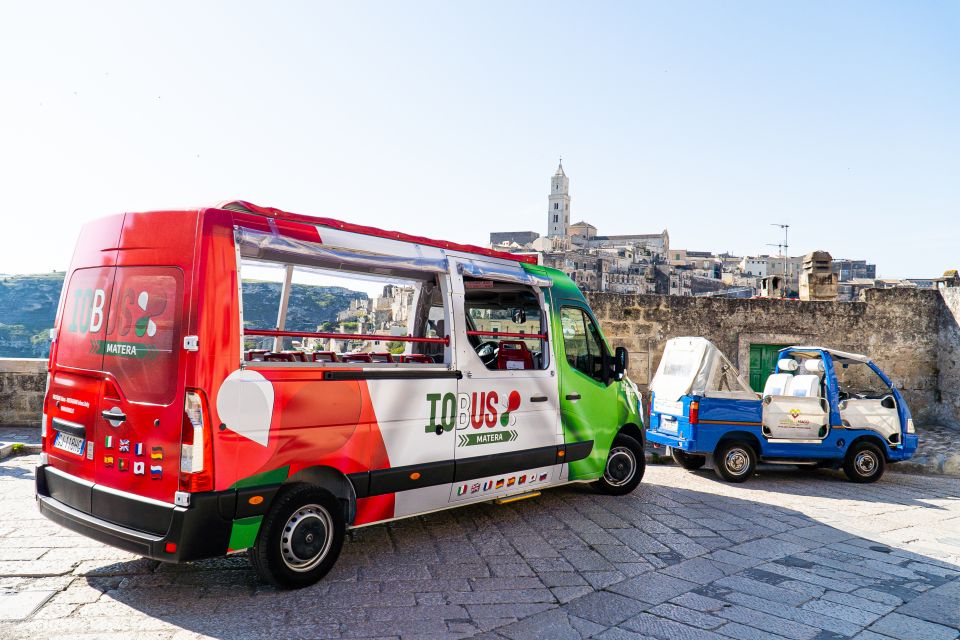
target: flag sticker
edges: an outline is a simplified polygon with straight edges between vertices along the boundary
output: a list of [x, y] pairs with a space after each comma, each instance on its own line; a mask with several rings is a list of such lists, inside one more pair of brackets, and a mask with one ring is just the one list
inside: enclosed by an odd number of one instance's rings
[[504, 479], [498, 479], [496, 483], [496, 489], [499, 489], [503, 487], [504, 485]]
[[512, 477], [508, 479], [507, 484], [508, 487], [513, 486], [516, 482], [516, 477]]
[[130, 439], [119, 439], [118, 452], [129, 453], [130, 449]]
[[114, 465], [114, 457], [112, 456], [105, 456], [103, 459], [103, 465], [106, 467], [113, 467]]
[[135, 455], [138, 456], [142, 456], [143, 454], [143, 443], [136, 443], [135, 446]]
[[104, 439], [104, 447], [107, 449], [112, 449], [113, 447], [113, 436], [109, 435], [107, 435]]
[[481, 488], [481, 484], [479, 483], [474, 483], [471, 487], [471, 491], [470, 489], [471, 494], [479, 492]]
[[482, 489], [484, 492], [489, 490], [493, 487], [493, 482], [489, 480], [483, 483], [483, 485]]
[[124, 458], [120, 458], [117, 462], [119, 471], [124, 472], [128, 471], [129, 467], [129, 461]]
[[518, 484], [522, 485], [523, 484], [527, 481], [527, 476], [524, 474], [525, 475], [521, 475], [518, 481]]
[[154, 446], [151, 450], [150, 458], [153, 460], [163, 460], [163, 451], [162, 447]]
[[539, 482], [540, 480], [541, 482], [547, 480], [548, 474], [546, 473], [542, 473], [539, 478]]
[[145, 463], [142, 461], [134, 461], [133, 466], [133, 473], [136, 475], [145, 475]]
[[161, 479], [162, 475], [162, 465], [150, 465], [150, 474], [152, 479], [156, 480]]
[[457, 494], [458, 496], [463, 495], [467, 492], [468, 486], [466, 485], [462, 485], [457, 488]]

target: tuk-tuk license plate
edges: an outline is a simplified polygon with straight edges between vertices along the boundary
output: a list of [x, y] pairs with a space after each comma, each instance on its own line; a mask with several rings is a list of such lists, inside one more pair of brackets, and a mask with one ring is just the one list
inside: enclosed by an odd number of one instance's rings
[[654, 399], [654, 412], [676, 416], [683, 416], [683, 402], [667, 401], [657, 398]]
[[82, 456], [84, 448], [84, 440], [85, 439], [61, 432], [58, 432], [54, 442], [54, 447], [74, 454], [80, 456]]

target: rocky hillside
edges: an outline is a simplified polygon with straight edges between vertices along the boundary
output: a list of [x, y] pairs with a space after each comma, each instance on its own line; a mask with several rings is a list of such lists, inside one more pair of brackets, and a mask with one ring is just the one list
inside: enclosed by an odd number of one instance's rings
[[53, 327], [56, 311], [64, 276], [64, 272], [55, 272], [47, 274], [0, 276], [0, 357], [47, 357], [49, 353], [49, 329]]
[[[49, 329], [53, 326], [64, 275], [61, 271], [48, 274], [0, 276], [0, 357], [47, 357], [49, 353]], [[367, 294], [340, 287], [324, 287], [304, 285], [293, 285], [286, 326], [292, 330], [315, 331], [318, 324], [335, 320], [338, 313], [348, 307], [352, 299], [367, 298]], [[269, 328], [275, 326], [281, 286], [277, 283], [257, 282], [244, 282], [245, 324], [252, 327]]]

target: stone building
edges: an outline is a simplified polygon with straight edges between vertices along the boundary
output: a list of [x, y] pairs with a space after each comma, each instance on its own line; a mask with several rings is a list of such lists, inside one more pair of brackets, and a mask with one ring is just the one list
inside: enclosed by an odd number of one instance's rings
[[827, 251], [815, 251], [804, 256], [803, 269], [799, 281], [799, 299], [807, 301], [832, 301], [837, 299], [839, 274], [831, 269], [832, 257]]

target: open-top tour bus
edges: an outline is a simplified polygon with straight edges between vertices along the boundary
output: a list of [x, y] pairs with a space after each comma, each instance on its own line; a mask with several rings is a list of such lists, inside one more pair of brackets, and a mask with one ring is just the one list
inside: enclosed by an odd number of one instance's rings
[[741, 483], [754, 474], [757, 462], [836, 468], [843, 468], [850, 481], [871, 482], [881, 478], [886, 464], [911, 458], [918, 442], [908, 405], [886, 375], [866, 356], [818, 347], [795, 346], [781, 350], [776, 371], [768, 377], [762, 394], [755, 393], [726, 358], [711, 342], [703, 338], [682, 337], [669, 340], [651, 386], [650, 416], [647, 434], [651, 442], [670, 447], [674, 460], [688, 470], [701, 468], [709, 461], [724, 480]]
[[[262, 578], [284, 586], [303, 586], [324, 576], [338, 556], [346, 529], [480, 501], [520, 499], [561, 483], [590, 481], [609, 494], [625, 494], [637, 486], [644, 472], [640, 400], [634, 385], [625, 377], [626, 351], [611, 352], [583, 295], [568, 277], [525, 257], [234, 202], [217, 208], [123, 214], [90, 222], [81, 233], [58, 310], [42, 423], [43, 453], [36, 475], [38, 505], [43, 514], [70, 529], [153, 559], [180, 562], [245, 549]], [[339, 296], [342, 303], [331, 312], [327, 303]]]

